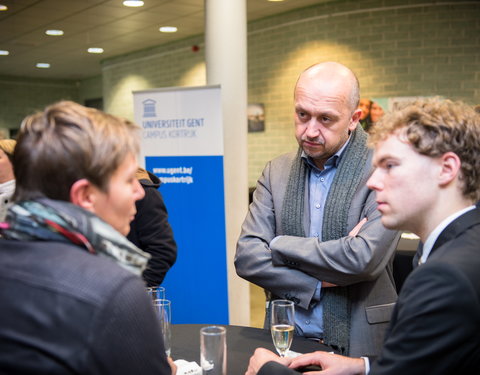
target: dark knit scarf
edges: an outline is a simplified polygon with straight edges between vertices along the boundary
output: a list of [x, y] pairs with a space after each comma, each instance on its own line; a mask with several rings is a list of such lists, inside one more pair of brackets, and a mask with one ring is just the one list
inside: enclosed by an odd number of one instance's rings
[[[362, 179], [362, 172], [368, 156], [368, 149], [366, 145], [367, 134], [363, 130], [359, 124], [352, 134], [349, 143], [341, 156], [333, 181], [327, 196], [324, 211], [322, 237], [322, 241], [335, 240], [347, 236], [348, 232], [347, 224], [348, 214], [353, 197]], [[351, 305], [347, 287], [322, 288], [323, 322], [324, 334], [323, 339], [325, 344], [335, 347], [343, 354], [348, 355], [349, 351], [349, 339], [351, 315]], [[288, 235], [305, 237], [303, 217], [304, 213], [306, 183], [309, 170], [307, 163], [301, 157], [302, 151], [300, 147], [296, 157], [293, 163], [290, 172], [283, 204], [282, 219], [283, 234]]]
[[141, 275], [150, 257], [148, 253], [143, 252], [108, 224], [93, 214], [79, 207], [68, 202], [53, 200], [44, 198], [34, 200], [23, 201], [13, 205], [8, 212], [6, 221], [0, 224], [0, 236], [6, 239], [24, 241], [47, 241], [62, 242], [77, 245], [78, 249], [109, 258], [120, 266], [141, 277]]

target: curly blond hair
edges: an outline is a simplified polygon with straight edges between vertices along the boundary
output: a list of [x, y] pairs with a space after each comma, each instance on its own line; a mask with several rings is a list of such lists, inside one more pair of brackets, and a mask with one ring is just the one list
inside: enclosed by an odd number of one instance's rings
[[465, 197], [471, 199], [475, 202], [480, 199], [480, 114], [472, 107], [460, 101], [456, 102], [439, 98], [418, 99], [396, 111], [385, 114], [372, 130], [369, 139], [369, 145], [374, 146], [394, 133], [401, 133], [416, 151], [420, 154], [432, 157], [439, 157], [447, 152], [453, 152], [461, 159], [461, 171], [460, 180], [462, 184], [462, 192]]

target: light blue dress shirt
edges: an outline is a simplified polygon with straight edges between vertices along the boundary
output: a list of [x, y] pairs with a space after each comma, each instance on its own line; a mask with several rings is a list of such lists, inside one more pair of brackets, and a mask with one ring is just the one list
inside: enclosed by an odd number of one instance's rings
[[[326, 162], [323, 170], [318, 169], [311, 159], [303, 151], [302, 156], [310, 167], [309, 180], [308, 186], [309, 190], [310, 224], [309, 231], [309, 237], [317, 237], [320, 242], [322, 238], [323, 218], [326, 199], [334, 178], [340, 158], [348, 143], [348, 140], [338, 152], [329, 158]], [[321, 281], [317, 285], [309, 310], [305, 310], [297, 305], [295, 307], [296, 333], [306, 337], [319, 338], [323, 338], [323, 310], [321, 302]]]

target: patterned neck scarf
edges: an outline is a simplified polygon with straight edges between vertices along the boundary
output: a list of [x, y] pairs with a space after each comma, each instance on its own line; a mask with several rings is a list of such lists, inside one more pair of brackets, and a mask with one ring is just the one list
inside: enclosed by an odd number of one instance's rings
[[73, 244], [91, 253], [109, 258], [122, 267], [140, 276], [145, 268], [150, 256], [139, 249], [108, 224], [93, 214], [77, 206], [65, 201], [58, 201], [44, 198], [34, 200], [24, 201], [14, 204], [8, 211], [5, 223], [0, 223], [0, 236], [6, 239], [24, 241], [48, 241], [61, 242]]

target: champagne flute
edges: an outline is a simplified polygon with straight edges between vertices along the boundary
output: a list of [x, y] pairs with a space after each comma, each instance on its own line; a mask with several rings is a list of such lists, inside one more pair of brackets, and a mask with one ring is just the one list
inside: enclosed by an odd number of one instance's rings
[[154, 307], [157, 314], [162, 331], [165, 350], [167, 357], [170, 357], [171, 353], [171, 327], [170, 329], [171, 321], [171, 301], [164, 299], [155, 299], [153, 302]]
[[293, 339], [294, 327], [295, 323], [294, 316], [294, 302], [287, 300], [273, 300], [271, 303], [271, 329], [272, 339], [275, 347], [281, 358], [284, 357], [290, 348]]

